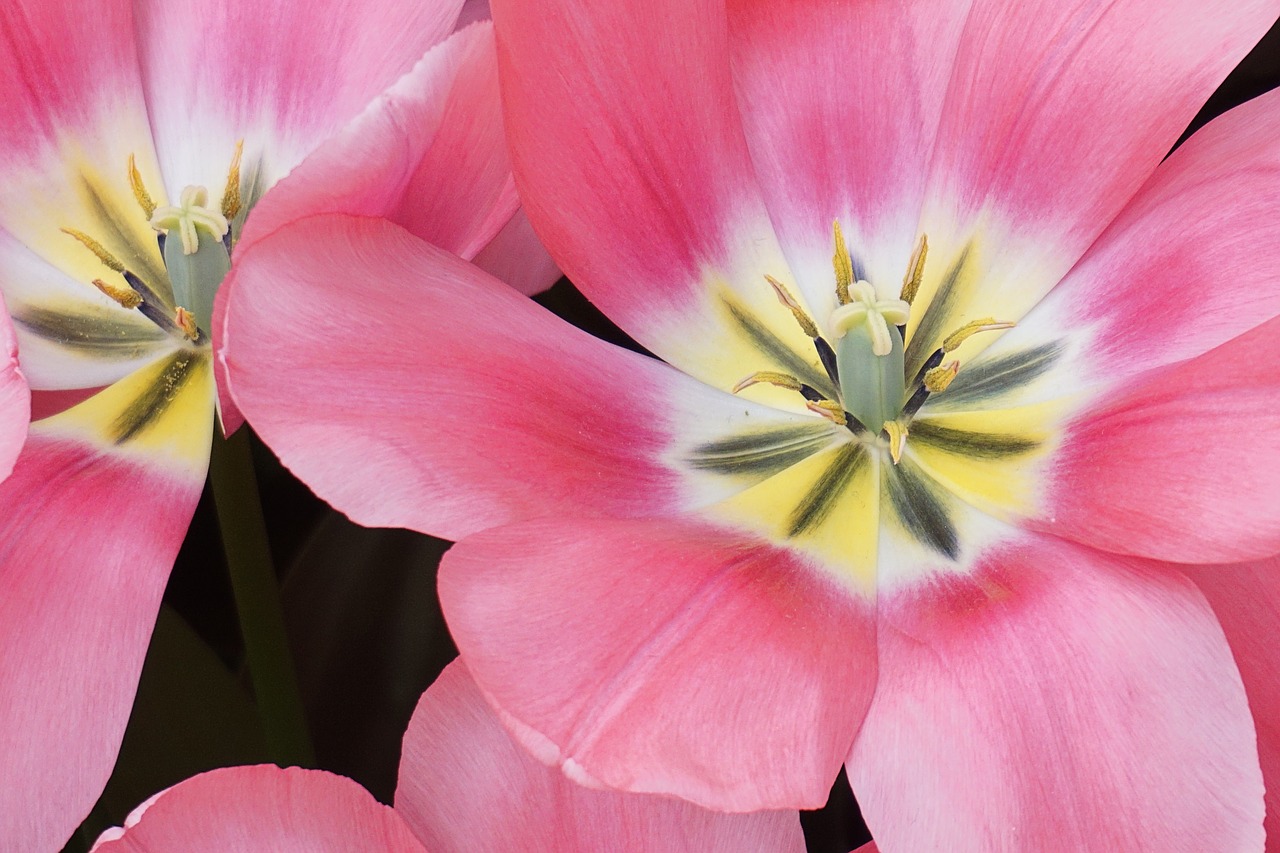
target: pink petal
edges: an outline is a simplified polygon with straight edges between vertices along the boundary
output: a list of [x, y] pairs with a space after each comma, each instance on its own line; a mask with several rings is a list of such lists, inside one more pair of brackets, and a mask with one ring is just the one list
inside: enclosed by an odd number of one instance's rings
[[430, 50], [422, 61], [337, 134], [327, 140], [261, 201], [250, 220], [239, 250], [289, 221], [312, 214], [335, 212], [387, 217], [427, 241], [469, 259], [497, 234], [518, 207], [503, 135], [491, 24], [483, 23], [456, 34]]
[[1280, 288], [1275, 287], [1273, 271], [1280, 262], [1280, 149], [1274, 143], [1280, 135], [1280, 93], [1272, 91], [1214, 120], [1171, 155], [1055, 290], [983, 356], [1049, 342], [1070, 343], [1076, 355], [1047, 378], [1057, 394], [1066, 395], [1090, 386], [1114, 384], [1142, 371], [1196, 356], [1280, 313]]
[[0, 300], [0, 482], [10, 473], [25, 440], [31, 412], [31, 396], [24, 377], [18, 365], [16, 344], [11, 325], [2, 300]]
[[758, 323], [792, 350], [811, 354], [813, 347], [772, 293], [763, 274], [790, 279], [756, 185], [733, 94], [723, 7], [711, 0], [663, 0], [643, 4], [538, 2], [534, 0], [504, 0], [492, 4], [498, 38], [505, 113], [517, 182], [529, 217], [559, 266], [594, 303], [647, 348], [687, 372], [726, 389], [754, 369], [783, 369], [762, 347], [751, 350], [760, 363], [743, 367], [742, 348], [750, 345], [743, 327]]
[[523, 294], [532, 295], [542, 292], [552, 286], [562, 275], [534, 232], [531, 224], [523, 211], [517, 211], [499, 233], [473, 259], [477, 266], [514, 287]]
[[200, 0], [167, 0], [139, 4], [138, 33], [146, 97], [165, 184], [173, 194], [187, 184], [204, 185], [214, 197], [222, 190], [237, 141], [244, 140], [244, 178], [257, 175], [258, 186], [270, 186], [301, 160], [316, 144], [354, 116], [416, 63], [427, 49], [452, 31], [463, 0], [316, 0], [302, 11], [290, 0], [233, 0], [211, 3]]
[[1264, 779], [1267, 786], [1265, 826], [1272, 850], [1280, 840], [1280, 649], [1274, 641], [1275, 626], [1280, 619], [1280, 560], [1272, 559], [1251, 564], [1184, 567], [1187, 574], [1208, 600], [1225, 632], [1246, 689], [1258, 737], [1258, 747]]
[[1067, 429], [1062, 447], [1054, 461], [1045, 509], [1036, 526], [1106, 550], [1180, 562], [1217, 562], [1260, 558], [1280, 551], [1280, 407], [1280, 378], [1272, 368], [1279, 317], [1195, 359], [1147, 373], [1079, 416]]
[[488, 0], [465, 0], [456, 25], [456, 29], [461, 29], [477, 21], [491, 19]]
[[37, 424], [11, 476], [0, 487], [0, 632], [0, 777], [10, 781], [0, 794], [0, 835], [17, 850], [53, 850], [65, 842], [99, 796], [113, 766], [164, 587], [203, 485], [202, 473], [164, 469], [135, 458], [51, 435]]
[[765, 190], [768, 206], [787, 255], [811, 306], [823, 317], [836, 305], [833, 272], [833, 220], [839, 220], [850, 247], [871, 281], [900, 281], [917, 238], [917, 223], [930, 157], [968, 3], [832, 3], [819, 0], [780, 3], [769, 0], [732, 0], [728, 5], [734, 80], [756, 174]]
[[1090, 552], [1050, 539], [1034, 539], [991, 554], [967, 577], [955, 576], [879, 601], [880, 676], [876, 696], [850, 757], [848, 774], [869, 827], [885, 849], [969, 851], [1010, 850], [1262, 850], [1263, 790], [1249, 709], [1229, 647], [1208, 605], [1191, 583], [1166, 567]]
[[755, 423], [813, 425], [816, 419], [787, 415], [711, 390], [654, 361], [607, 345], [573, 328], [485, 273], [381, 220], [326, 215], [297, 222], [254, 244], [239, 258], [226, 284], [226, 320], [220, 344], [232, 395], [261, 436], [317, 493], [359, 522], [373, 526], [404, 526], [452, 538], [510, 520], [554, 513], [624, 515], [671, 512], [716, 498], [714, 483], [705, 492], [680, 465], [682, 443]]
[[934, 151], [929, 191], [921, 227], [934, 241], [958, 251], [972, 236], [979, 256], [970, 278], [981, 282], [981, 302], [968, 307], [977, 317], [997, 311], [1015, 321], [1061, 278], [1151, 174], [1211, 92], [1275, 21], [1280, 7], [1274, 0], [1216, 3], [1199, 0], [1083, 0], [1067, 3], [1045, 0], [1012, 4], [998, 0], [974, 0], [962, 33]]
[[539, 763], [512, 741], [484, 699], [460, 659], [449, 666], [423, 696], [405, 735], [395, 808], [430, 849], [456, 851], [655, 851], [704, 851], [780, 853], [805, 850], [797, 813], [781, 811], [736, 815], [708, 811], [678, 799], [592, 790], [575, 784], [558, 771]]
[[200, 774], [158, 794], [130, 815], [123, 828], [106, 831], [92, 850], [102, 853], [227, 853], [231, 851], [269, 851], [283, 853], [421, 853], [425, 850], [395, 811], [375, 801], [367, 791], [349, 779], [322, 771], [260, 765], [226, 768]]
[[538, 521], [487, 531], [460, 542], [444, 558], [439, 581], [441, 601], [453, 635], [476, 680], [503, 714], [514, 735], [543, 761], [559, 764], [575, 780], [629, 791], [677, 795], [710, 808], [733, 811], [820, 806], [824, 802], [874, 687], [875, 657], [869, 607], [801, 558], [739, 534], [690, 521]]

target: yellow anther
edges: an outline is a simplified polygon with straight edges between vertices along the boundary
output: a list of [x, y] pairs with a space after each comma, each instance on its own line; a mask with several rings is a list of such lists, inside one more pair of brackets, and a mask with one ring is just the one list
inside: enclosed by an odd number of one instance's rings
[[836, 279], [836, 288], [837, 298], [840, 305], [848, 304], [851, 300], [848, 288], [854, 283], [853, 264], [839, 223], [837, 219], [834, 223], [834, 233], [835, 251], [833, 257], [833, 263]]
[[117, 259], [101, 244], [83, 232], [69, 228], [60, 228], [62, 232], [74, 238], [95, 254], [102, 263], [110, 269], [116, 272], [124, 272], [125, 266]]
[[146, 189], [136, 165], [135, 156], [131, 153], [128, 160], [129, 181], [134, 194], [135, 198], [149, 220], [156, 209], [156, 204]]
[[180, 306], [176, 308], [174, 320], [177, 326], [183, 331], [187, 338], [193, 341], [197, 339], [199, 335], [199, 330], [193, 314]]
[[908, 303], [913, 303], [922, 282], [928, 247], [926, 235], [922, 234], [913, 253], [908, 265], [908, 269], [903, 281], [903, 285], [900, 298]]
[[839, 404], [829, 400], [821, 400], [817, 401], [806, 401], [806, 408], [814, 413], [818, 414], [836, 424], [842, 426], [846, 425], [846, 419], [844, 410]]
[[959, 372], [959, 361], [953, 361], [948, 364], [933, 368], [926, 372], [922, 382], [930, 392], [935, 393], [946, 390]]
[[811, 338], [818, 338], [820, 334], [815, 322], [811, 319], [802, 306], [794, 298], [782, 283], [770, 275], [766, 274], [765, 278], [772, 287], [779, 301], [790, 310], [806, 335]]
[[126, 285], [111, 284], [100, 279], [94, 279], [92, 283], [104, 294], [126, 309], [134, 309], [142, 303], [142, 297], [132, 288]]
[[950, 352], [956, 350], [969, 338], [975, 334], [982, 332], [1013, 328], [1015, 324], [1010, 322], [997, 321], [992, 318], [984, 318], [969, 322], [951, 334], [943, 341], [942, 348], [943, 352]]
[[887, 436], [891, 459], [894, 465], [899, 464], [908, 436], [908, 428], [897, 420], [885, 422], [883, 430]]
[[203, 186], [188, 186], [180, 193], [180, 203], [176, 206], [170, 205], [157, 208], [151, 217], [150, 224], [158, 231], [169, 233], [176, 229], [182, 242], [183, 252], [188, 255], [196, 253], [199, 247], [198, 230], [205, 230], [217, 239], [221, 239], [229, 230], [227, 219], [219, 213], [206, 207], [208, 195]]
[[224, 217], [228, 220], [234, 219], [241, 207], [240, 182], [241, 178], [240, 171], [244, 143], [241, 139], [236, 145], [221, 203], [221, 210]]
[[786, 374], [770, 371], [758, 371], [738, 382], [732, 389], [733, 393], [738, 393], [746, 388], [756, 384], [768, 384], [799, 392], [802, 384], [796, 379]]

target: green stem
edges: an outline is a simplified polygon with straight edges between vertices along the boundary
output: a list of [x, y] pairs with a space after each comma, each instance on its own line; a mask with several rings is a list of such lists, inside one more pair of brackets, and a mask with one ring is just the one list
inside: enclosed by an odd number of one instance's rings
[[278, 589], [251, 456], [248, 430], [243, 428], [227, 440], [215, 435], [211, 457], [210, 476], [225, 553], [233, 588], [252, 686], [269, 753], [278, 765], [314, 766], [315, 760], [287, 638]]

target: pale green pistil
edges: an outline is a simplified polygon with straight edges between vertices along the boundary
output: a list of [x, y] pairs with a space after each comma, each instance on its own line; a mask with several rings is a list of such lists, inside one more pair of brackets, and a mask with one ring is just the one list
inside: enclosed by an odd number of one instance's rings
[[899, 328], [908, 321], [910, 305], [901, 298], [878, 290], [867, 281], [858, 280], [849, 287], [850, 302], [839, 307], [832, 313], [830, 323], [836, 342], [835, 346], [843, 407], [874, 435], [879, 433], [885, 423], [896, 417], [902, 406], [905, 388], [903, 341]]
[[175, 229], [179, 233], [184, 254], [191, 255], [199, 250], [198, 230], [205, 230], [217, 240], [221, 240], [229, 231], [229, 223], [221, 213], [206, 206], [208, 201], [208, 192], [203, 186], [186, 186], [180, 194], [180, 204], [157, 207], [150, 218], [150, 225], [157, 230], [170, 235]]

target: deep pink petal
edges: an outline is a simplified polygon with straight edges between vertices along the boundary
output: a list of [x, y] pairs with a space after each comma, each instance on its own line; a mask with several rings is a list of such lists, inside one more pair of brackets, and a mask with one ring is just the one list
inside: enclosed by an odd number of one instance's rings
[[716, 392], [651, 359], [611, 347], [575, 329], [483, 272], [381, 220], [326, 215], [293, 223], [247, 248], [225, 284], [227, 307], [221, 350], [234, 398], [257, 431], [291, 469], [327, 500], [362, 524], [404, 526], [452, 538], [509, 520], [553, 513], [627, 515], [670, 512], [717, 497], [680, 474], [681, 447], [729, 429], [785, 424], [814, 425], [816, 418], [787, 415]]
[[779, 3], [772, 0], [731, 0], [728, 5], [734, 80], [756, 172], [765, 191], [768, 206], [788, 258], [811, 304], [823, 317], [834, 307], [833, 220], [839, 220], [852, 251], [869, 281], [900, 281], [912, 252], [934, 139], [968, 2], [832, 3], [819, 0]]
[[983, 356], [1050, 342], [1071, 345], [1075, 354], [1047, 378], [1057, 394], [1068, 395], [1084, 387], [1117, 383], [1138, 372], [1198, 355], [1279, 314], [1280, 296], [1272, 271], [1280, 264], [1280, 145], [1280, 92], [1271, 92], [1227, 113], [1198, 132], [1167, 159], [1076, 266], [1039, 306]]
[[242, 251], [258, 237], [302, 216], [332, 212], [387, 217], [425, 240], [469, 259], [494, 237], [518, 207], [503, 136], [491, 24], [483, 23], [456, 34], [430, 50], [420, 63], [338, 133], [327, 140], [264, 198], [254, 211], [239, 247]]
[[644, 521], [534, 522], [486, 531], [457, 544], [444, 558], [439, 582], [441, 599], [452, 633], [478, 684], [501, 710], [514, 735], [544, 761], [560, 764], [573, 778], [624, 790], [681, 796], [708, 807], [734, 811], [821, 806], [874, 688], [875, 664], [870, 607], [797, 556], [741, 534], [693, 522]]
[[724, 853], [803, 853], [804, 841], [796, 811], [735, 815], [712, 812], [673, 798], [592, 790], [569, 781], [561, 772], [540, 763], [513, 742], [488, 705], [460, 659], [449, 666], [423, 696], [405, 734], [395, 808], [430, 849], [445, 851], [626, 851], [662, 853], [717, 851]]
[[768, 272], [786, 283], [791, 277], [774, 236], [755, 181], [733, 94], [724, 8], [712, 0], [668, 0], [638, 4], [505, 0], [493, 3], [505, 113], [515, 173], [527, 214], [562, 270], [602, 310], [651, 351], [689, 373], [726, 389], [754, 369], [782, 369], [765, 350], [752, 350], [759, 363], [746, 365], [731, 341], [744, 337], [742, 321], [759, 323], [795, 351], [813, 351], [787, 310], [778, 304], [763, 276]]
[[456, 29], [461, 29], [477, 21], [491, 19], [488, 0], [465, 0], [456, 25]]
[[52, 850], [64, 843], [97, 800], [114, 764], [164, 586], [203, 486], [202, 472], [167, 470], [125, 454], [98, 451], [91, 445], [53, 435], [35, 426], [12, 475], [0, 487], [0, 647], [0, 777], [9, 781], [0, 792], [0, 833], [15, 850]]
[[1218, 348], [1189, 361], [1153, 370], [1079, 415], [1066, 430], [1062, 446], [1054, 460], [1045, 508], [1036, 526], [1108, 550], [1180, 562], [1217, 562], [1260, 558], [1280, 551], [1280, 406], [1280, 378], [1273, 369], [1279, 317]]
[[523, 211], [517, 211], [499, 233], [473, 259], [477, 266], [514, 287], [522, 293], [533, 295], [548, 289], [562, 276], [561, 272], [542, 245]]
[[102, 853], [231, 853], [255, 851], [282, 853], [422, 853], [426, 850], [395, 811], [375, 801], [367, 791], [349, 779], [323, 771], [261, 765], [226, 768], [200, 774], [158, 794], [129, 816], [124, 827], [106, 831], [92, 850]]
[[1185, 567], [1185, 571], [1207, 599], [1225, 632], [1246, 689], [1257, 733], [1259, 755], [1267, 791], [1267, 814], [1265, 824], [1270, 850], [1280, 849], [1280, 647], [1274, 641], [1275, 627], [1280, 621], [1280, 560], [1272, 558], [1258, 563], [1230, 565]]
[[354, 116], [416, 63], [427, 49], [451, 32], [463, 0], [318, 0], [302, 9], [287, 0], [235, 0], [213, 4], [199, 0], [148, 0], [138, 3], [138, 38], [146, 97], [165, 184], [174, 195], [187, 184], [204, 185], [215, 199], [224, 187], [236, 142], [245, 141], [243, 174], [263, 188], [277, 181], [321, 140]]
[[0, 301], [0, 482], [9, 475], [25, 440], [31, 413], [31, 396], [25, 379], [18, 365], [16, 344], [10, 322], [2, 301]]
[[849, 776], [868, 826], [885, 849], [969, 851], [1012, 850], [1262, 850], [1263, 793], [1253, 730], [1244, 690], [1224, 635], [1206, 601], [1186, 578], [1157, 565], [1090, 552], [1056, 540], [1036, 539], [993, 552], [972, 572], [882, 597], [879, 606], [880, 675], [876, 696], [850, 757]]
[[1062, 277], [1142, 185], [1213, 90], [1280, 15], [1277, 0], [1206, 2], [1199, 0], [1086, 0], [1009, 3], [999, 0], [974, 0], [961, 39], [933, 154], [931, 177], [921, 228], [939, 246], [957, 252], [973, 238], [973, 280], [980, 282], [974, 302], [953, 305], [956, 315], [985, 316], [997, 311], [1015, 321]]

